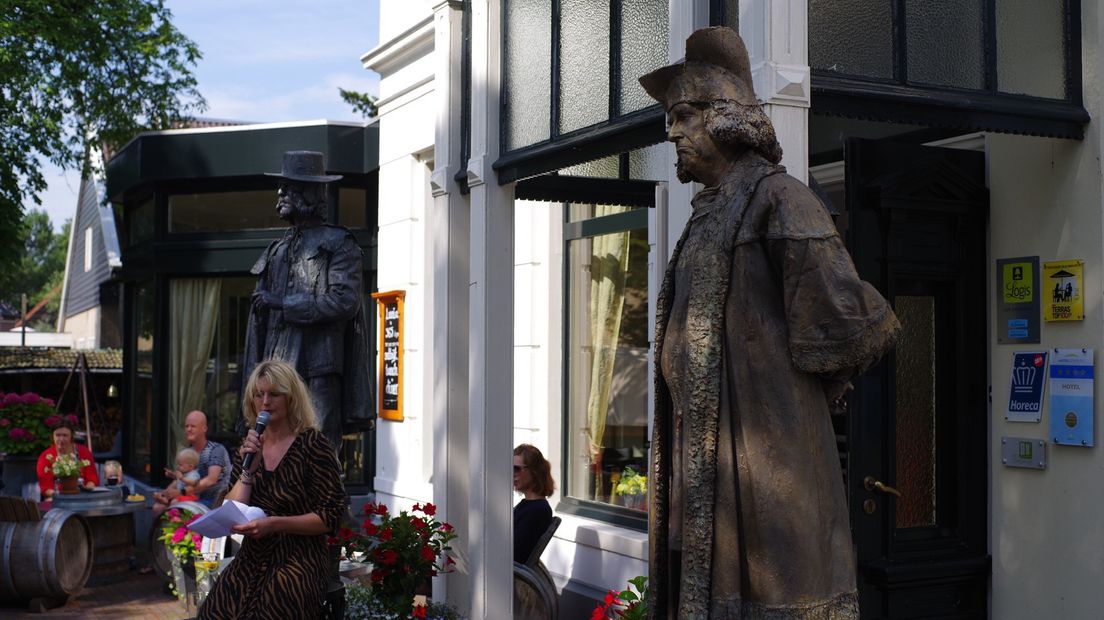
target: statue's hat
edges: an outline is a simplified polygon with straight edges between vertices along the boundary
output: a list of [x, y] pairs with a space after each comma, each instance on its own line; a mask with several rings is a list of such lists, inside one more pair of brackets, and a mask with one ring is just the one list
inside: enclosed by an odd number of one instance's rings
[[717, 100], [732, 100], [744, 105], [755, 105], [760, 104], [754, 93], [747, 49], [738, 33], [727, 27], [710, 27], [697, 30], [687, 39], [685, 60], [656, 70], [639, 78], [641, 84], [649, 95], [661, 103], [666, 111], [679, 103], [705, 103]]
[[283, 154], [283, 170], [279, 173], [264, 173], [268, 176], [275, 176], [298, 181], [324, 183], [335, 181], [342, 179], [342, 175], [325, 175], [324, 156], [322, 152], [308, 151], [288, 151]]

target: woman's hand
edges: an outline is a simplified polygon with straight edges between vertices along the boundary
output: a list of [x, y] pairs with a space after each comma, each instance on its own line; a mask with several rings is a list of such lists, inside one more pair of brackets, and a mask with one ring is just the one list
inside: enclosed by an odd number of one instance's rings
[[[264, 439], [263, 435], [259, 435], [256, 431], [251, 429], [243, 441], [239, 451], [239, 455], [243, 460], [247, 454], [254, 453], [260, 453], [263, 447]], [[254, 456], [249, 473], [255, 473], [261, 464], [261, 458]]]
[[244, 524], [232, 526], [232, 531], [253, 538], [261, 538], [278, 532], [277, 521], [271, 517], [264, 517], [266, 518], [257, 519]]
[[87, 481], [86, 483], [85, 481], [85, 488], [90, 490], [95, 488], [96, 485], [92, 482], [91, 481]]

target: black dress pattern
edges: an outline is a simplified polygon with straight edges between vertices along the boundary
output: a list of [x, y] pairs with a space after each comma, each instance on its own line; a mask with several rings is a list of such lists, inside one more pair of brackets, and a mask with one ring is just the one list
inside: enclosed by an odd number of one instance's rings
[[[246, 538], [239, 553], [220, 576], [199, 612], [199, 619], [264, 619], [317, 618], [321, 613], [329, 571], [329, 554], [325, 534], [310, 536], [287, 534], [276, 534], [262, 538]], [[335, 533], [349, 503], [340, 478], [341, 470], [331, 445], [319, 431], [307, 430], [296, 438], [277, 467], [270, 472], [262, 465], [255, 476], [250, 503], [271, 516], [294, 516], [313, 512], [321, 518], [331, 533]], [[231, 484], [235, 484], [241, 472], [236, 467]]]

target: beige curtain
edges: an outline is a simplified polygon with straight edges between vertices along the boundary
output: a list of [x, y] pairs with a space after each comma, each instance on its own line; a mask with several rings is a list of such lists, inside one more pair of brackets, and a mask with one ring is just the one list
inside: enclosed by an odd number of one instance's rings
[[[620, 330], [629, 252], [629, 232], [602, 235], [593, 238], [591, 251], [589, 305], [590, 342], [592, 355], [587, 408], [588, 436], [590, 447], [591, 470], [594, 474], [594, 498], [602, 496], [601, 460], [611, 385]], [[627, 207], [599, 205], [595, 209], [595, 218], [625, 211]]]
[[170, 453], [174, 453], [182, 441], [184, 418], [188, 412], [203, 407], [205, 398], [206, 371], [218, 319], [218, 304], [221, 288], [221, 280], [216, 278], [204, 279], [174, 279], [170, 285], [170, 380], [170, 399], [169, 422]]

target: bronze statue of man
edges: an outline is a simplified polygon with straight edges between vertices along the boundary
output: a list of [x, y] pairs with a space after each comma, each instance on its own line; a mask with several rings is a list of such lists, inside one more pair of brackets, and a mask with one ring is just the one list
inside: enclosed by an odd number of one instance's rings
[[371, 417], [373, 402], [368, 382], [366, 328], [362, 299], [362, 252], [349, 229], [324, 223], [328, 202], [328, 183], [341, 179], [340, 175], [325, 175], [323, 153], [308, 151], [290, 151], [283, 154], [283, 172], [265, 174], [280, 177], [276, 212], [291, 225], [282, 238], [272, 242], [250, 271], [259, 278], [252, 299], [242, 377], [248, 377], [257, 363], [267, 358], [280, 358], [292, 364], [308, 384], [321, 429], [336, 451], [340, 448], [344, 426], [363, 426]]
[[655, 415], [652, 448], [652, 486], [649, 554], [654, 618], [858, 619], [856, 575], [845, 495], [829, 407], [856, 376], [890, 348], [900, 327], [885, 299], [871, 285], [861, 281], [825, 207], [808, 188], [780, 167], [781, 151], [772, 126], [753, 92], [748, 56], [741, 38], [729, 28], [707, 28], [693, 33], [686, 42], [686, 60], [640, 77], [644, 89], [665, 107], [680, 180], [700, 182], [707, 187], [692, 199], [692, 214], [670, 260], [657, 303]]

